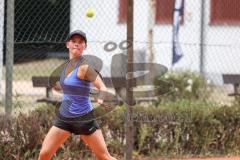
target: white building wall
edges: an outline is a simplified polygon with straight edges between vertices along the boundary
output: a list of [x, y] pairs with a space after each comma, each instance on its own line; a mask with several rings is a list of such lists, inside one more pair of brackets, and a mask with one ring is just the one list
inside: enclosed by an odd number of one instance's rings
[[206, 55], [207, 55], [205, 64], [206, 68], [207, 71], [211, 73], [228, 73], [239, 74], [240, 72], [240, 62], [239, 64], [240, 56], [240, 25], [211, 25], [210, 22], [210, 1], [208, 0], [207, 3], [206, 14], [207, 12], [206, 20], [207, 24], [206, 25], [206, 44], [207, 44], [211, 45], [207, 47], [206, 51]]
[[181, 44], [182, 49], [184, 56], [173, 68], [171, 63], [172, 59], [172, 26], [171, 24], [167, 24], [163, 25], [162, 24], [156, 25], [155, 29], [154, 30], [154, 41], [157, 42], [162, 42], [162, 44], [157, 47], [156, 61], [167, 66], [169, 68], [176, 69], [174, 68], [188, 69], [196, 71], [200, 70], [199, 69], [199, 58], [200, 48], [198, 44], [200, 43], [200, 22], [201, 6], [200, 1], [193, 1], [188, 0], [190, 1], [185, 1], [185, 5], [184, 12], [185, 16], [184, 19], [184, 23], [180, 26], [179, 35], [179, 40]]
[[[118, 0], [104, 0], [100, 1], [94, 0], [72, 0], [71, 3], [70, 30], [72, 31], [78, 29], [80, 29], [86, 32], [88, 41], [88, 47], [86, 51], [85, 50], [86, 54], [92, 54], [102, 59], [104, 65], [103, 72], [104, 70], [103, 76], [110, 76], [110, 70], [111, 60], [112, 56], [116, 53], [121, 53], [122, 51], [117, 47], [116, 51], [110, 52], [104, 52], [104, 46], [107, 42], [112, 41], [118, 44], [123, 40], [126, 40], [126, 24], [118, 24]], [[90, 18], [86, 17], [85, 12], [91, 6], [95, 11], [94, 17]]]
[[[110, 70], [111, 58], [114, 54], [124, 52], [118, 48], [111, 53], [104, 51], [103, 47], [107, 42], [112, 41], [118, 43], [126, 39], [126, 24], [118, 24], [118, 0], [102, 0], [101, 2], [96, 0], [89, 0], [85, 1], [79, 0], [72, 0], [71, 5], [71, 30], [80, 29], [86, 31], [89, 42], [88, 48], [86, 51], [87, 54], [93, 54], [101, 58], [104, 63], [105, 74], [109, 76]], [[155, 62], [165, 65], [170, 69], [184, 69], [196, 71], [200, 70], [199, 66], [200, 48], [201, 6], [201, 0], [185, 0], [184, 19], [184, 24], [180, 26], [179, 37], [184, 56], [178, 63], [172, 66], [171, 62], [172, 56], [172, 25], [170, 24], [163, 25], [157, 24], [154, 28], [154, 38]], [[234, 26], [224, 25], [218, 26], [210, 24], [210, 0], [206, 0], [205, 17], [205, 47], [205, 73], [209, 75], [211, 79], [218, 83], [221, 83], [221, 73], [239, 73], [240, 47], [239, 43], [240, 39], [240, 26]], [[134, 13], [134, 50], [147, 50], [148, 42], [148, 0], [135, 0]], [[93, 7], [95, 10], [95, 16], [92, 18], [88, 18], [84, 15], [88, 7]]]

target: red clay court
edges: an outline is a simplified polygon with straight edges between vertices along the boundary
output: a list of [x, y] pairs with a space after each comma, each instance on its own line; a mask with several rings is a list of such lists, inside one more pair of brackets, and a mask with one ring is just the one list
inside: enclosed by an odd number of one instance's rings
[[210, 158], [178, 158], [180, 159], [176, 158], [137, 158], [133, 160], [240, 160], [240, 157], [212, 157]]

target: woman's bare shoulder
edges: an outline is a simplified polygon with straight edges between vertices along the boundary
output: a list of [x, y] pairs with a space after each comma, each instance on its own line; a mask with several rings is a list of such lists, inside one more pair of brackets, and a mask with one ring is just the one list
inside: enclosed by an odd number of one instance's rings
[[77, 75], [79, 79], [87, 80], [86, 79], [86, 77], [89, 66], [88, 64], [83, 64], [79, 66], [78, 69]]

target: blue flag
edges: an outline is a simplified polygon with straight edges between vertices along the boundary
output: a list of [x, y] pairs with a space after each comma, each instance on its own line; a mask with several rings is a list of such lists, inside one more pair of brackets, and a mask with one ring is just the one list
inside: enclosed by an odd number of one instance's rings
[[183, 55], [181, 47], [179, 43], [179, 37], [178, 39], [179, 32], [180, 22], [183, 15], [183, 0], [175, 0], [175, 3], [173, 15], [173, 29], [172, 46], [172, 55], [173, 53], [172, 61], [172, 65], [173, 65], [179, 61], [181, 59]]

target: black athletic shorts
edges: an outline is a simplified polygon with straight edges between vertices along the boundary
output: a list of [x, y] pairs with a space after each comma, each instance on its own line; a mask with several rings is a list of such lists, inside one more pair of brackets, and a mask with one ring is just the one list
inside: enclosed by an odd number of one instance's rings
[[59, 128], [74, 134], [77, 135], [89, 135], [93, 133], [98, 129], [100, 128], [96, 120], [95, 119], [95, 115], [94, 117], [93, 111], [90, 112], [84, 115], [82, 115], [78, 117], [70, 118], [64, 117], [61, 115], [59, 113], [54, 121], [53, 125]]

